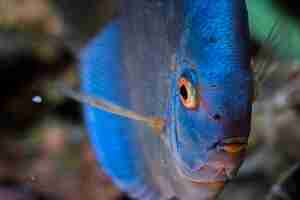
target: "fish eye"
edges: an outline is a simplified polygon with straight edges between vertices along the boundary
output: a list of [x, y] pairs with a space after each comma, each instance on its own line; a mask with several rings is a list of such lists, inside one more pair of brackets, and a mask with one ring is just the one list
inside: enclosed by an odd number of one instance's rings
[[188, 79], [184, 77], [181, 77], [178, 82], [178, 88], [181, 102], [184, 106], [185, 107], [189, 109], [196, 109], [198, 105], [198, 101], [196, 89]]

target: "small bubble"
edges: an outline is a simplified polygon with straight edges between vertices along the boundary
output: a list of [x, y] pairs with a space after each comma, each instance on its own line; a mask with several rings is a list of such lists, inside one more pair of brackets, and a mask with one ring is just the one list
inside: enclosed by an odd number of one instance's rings
[[31, 176], [30, 179], [33, 183], [34, 182], [36, 181], [36, 177], [35, 176]]
[[42, 103], [42, 97], [40, 96], [34, 96], [32, 99], [33, 102], [38, 104]]

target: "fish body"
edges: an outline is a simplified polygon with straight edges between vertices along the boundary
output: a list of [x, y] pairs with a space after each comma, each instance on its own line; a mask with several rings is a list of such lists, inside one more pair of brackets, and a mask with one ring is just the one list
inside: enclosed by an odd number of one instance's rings
[[81, 56], [81, 75], [83, 91], [95, 97], [102, 97], [111, 102], [145, 116], [152, 116], [162, 119], [165, 123], [159, 134], [144, 124], [93, 108], [85, 105], [85, 117], [89, 135], [99, 161], [106, 172], [120, 188], [138, 199], [167, 199], [173, 197], [190, 200], [214, 199], [221, 190], [225, 182], [235, 174], [243, 159], [250, 129], [251, 109], [253, 90], [253, 81], [250, 64], [248, 23], [245, 2], [240, 0], [188, 0], [184, 1], [174, 0], [129, 0], [120, 2], [120, 15], [107, 25], [83, 50]]
[[[138, 147], [138, 142], [136, 138], [134, 127], [131, 121], [97, 109], [86, 106], [85, 111], [85, 117], [87, 120], [87, 128], [98, 159], [108, 175], [112, 177], [115, 183], [123, 190], [129, 193], [134, 197], [142, 199], [159, 199], [156, 195], [155, 189], [149, 189], [147, 188], [150, 181], [146, 181], [146, 167]], [[83, 83], [82, 90], [95, 96], [104, 94], [107, 99], [120, 105], [125, 107], [129, 106], [129, 97], [127, 84], [123, 67], [121, 62], [120, 35], [120, 24], [116, 21], [109, 24], [85, 49], [81, 55], [82, 74], [81, 75]], [[152, 193], [147, 193], [148, 189]]]

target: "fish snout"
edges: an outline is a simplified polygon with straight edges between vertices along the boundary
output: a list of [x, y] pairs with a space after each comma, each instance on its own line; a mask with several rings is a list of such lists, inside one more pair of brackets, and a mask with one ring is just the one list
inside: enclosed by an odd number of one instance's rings
[[[248, 139], [245, 137], [233, 137], [220, 140], [213, 149], [209, 151], [208, 156], [208, 161], [203, 165], [196, 169], [196, 171], [203, 176], [201, 177], [208, 182], [215, 182], [226, 181], [232, 179], [236, 174], [241, 164], [245, 157], [247, 146]], [[201, 182], [201, 179], [198, 180]]]
[[209, 184], [220, 183], [224, 183], [229, 180], [233, 178], [236, 174], [241, 164], [244, 159], [247, 146], [247, 138], [239, 137], [235, 137], [233, 138], [228, 138], [221, 140], [212, 148], [207, 152], [207, 161], [194, 167], [193, 169], [189, 170], [187, 168], [183, 168], [182, 171], [184, 176], [194, 183]]
[[216, 145], [218, 151], [223, 151], [233, 156], [238, 156], [238, 154], [245, 152], [247, 148], [248, 144], [248, 138], [246, 137], [230, 137], [232, 138], [227, 138], [223, 139], [217, 143], [217, 147]]
[[[236, 174], [241, 164], [245, 157], [245, 155], [247, 148], [248, 142], [248, 138], [246, 137], [233, 137], [231, 138], [226, 138], [219, 141], [216, 146], [214, 150], [210, 153], [206, 167], [213, 169], [220, 174], [217, 175], [219, 176], [223, 176], [225, 180], [229, 180], [233, 178]], [[199, 171], [203, 170], [200, 167]]]

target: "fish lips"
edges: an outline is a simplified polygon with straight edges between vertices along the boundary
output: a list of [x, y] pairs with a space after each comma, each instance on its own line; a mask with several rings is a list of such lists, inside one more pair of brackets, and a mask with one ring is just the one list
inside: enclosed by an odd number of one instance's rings
[[182, 177], [186, 179], [195, 183], [205, 184], [211, 184], [219, 182], [223, 182], [224, 183], [229, 180], [233, 178], [236, 174], [239, 168], [245, 157], [246, 150], [247, 146], [247, 138], [242, 138], [236, 137], [234, 138], [224, 139], [215, 144], [207, 153], [208, 154], [208, 158], [207, 162], [201, 164], [195, 168], [191, 169], [179, 158], [175, 159], [178, 161], [177, 170]]

